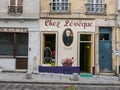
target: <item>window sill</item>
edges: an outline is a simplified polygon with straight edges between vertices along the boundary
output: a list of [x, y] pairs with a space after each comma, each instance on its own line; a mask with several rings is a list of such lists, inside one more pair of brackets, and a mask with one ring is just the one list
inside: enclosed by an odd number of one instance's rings
[[102, 13], [90, 12], [86, 12], [86, 15], [102, 15], [106, 16], [106, 13]]
[[9, 16], [17, 16], [15, 15], [20, 16], [23, 14], [21, 13], [8, 13]]
[[16, 58], [28, 58], [28, 56], [16, 56]]
[[52, 15], [57, 14], [71, 14], [71, 12], [51, 12], [53, 11], [50, 12], [48, 13]]
[[4, 55], [0, 55], [0, 58], [14, 58], [14, 56]]
[[[0, 55], [0, 58], [14, 58], [14, 56], [4, 55]], [[28, 58], [28, 56], [16, 56], [16, 58]]]

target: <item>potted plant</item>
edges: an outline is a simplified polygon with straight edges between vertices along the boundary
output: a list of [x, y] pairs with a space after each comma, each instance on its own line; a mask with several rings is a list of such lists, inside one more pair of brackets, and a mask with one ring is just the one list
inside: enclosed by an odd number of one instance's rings
[[63, 61], [61, 62], [63, 66], [72, 66], [72, 65], [74, 61], [74, 57], [70, 58], [66, 58], [61, 60]]

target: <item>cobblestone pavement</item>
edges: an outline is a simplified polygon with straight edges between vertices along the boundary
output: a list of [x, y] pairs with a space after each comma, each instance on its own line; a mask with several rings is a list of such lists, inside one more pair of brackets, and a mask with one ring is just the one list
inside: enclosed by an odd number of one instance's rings
[[0, 83], [0, 90], [120, 90], [120, 86], [116, 86], [112, 85], [114, 86], [104, 85], [106, 86], [100, 85], [69, 85], [55, 84], [41, 84], [27, 83], [24, 84], [20, 83]]
[[9, 73], [1, 72], [0, 75], [0, 90], [120, 90], [120, 81], [118, 81], [118, 77], [114, 76], [105, 76], [95, 75], [92, 77], [80, 77], [79, 75], [79, 79], [80, 80], [76, 81], [71, 80], [72, 76], [71, 74], [60, 74], [50, 73], [46, 73], [32, 74], [32, 79], [26, 79], [26, 73]]

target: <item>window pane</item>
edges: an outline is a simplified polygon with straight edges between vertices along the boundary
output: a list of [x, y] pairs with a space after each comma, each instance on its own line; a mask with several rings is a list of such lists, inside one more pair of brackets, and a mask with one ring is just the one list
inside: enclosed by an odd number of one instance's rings
[[62, 3], [64, 3], [64, 0], [62, 0]]
[[94, 0], [88, 0], [88, 4], [89, 3], [93, 4], [94, 2]]
[[94, 11], [94, 5], [90, 4], [88, 6], [88, 11]]
[[68, 7], [65, 7], [65, 11], [69, 10], [68, 9]]
[[89, 34], [81, 34], [80, 36], [80, 40], [83, 41], [91, 41], [91, 35]]
[[59, 9], [61, 8], [57, 7], [57, 11], [61, 10]]
[[18, 34], [16, 35], [17, 39], [16, 37], [17, 41], [17, 56], [28, 56], [28, 34]]
[[102, 0], [96, 0], [97, 5], [98, 4], [102, 4]]
[[64, 7], [66, 5], [63, 3], [61, 3], [61, 7]]
[[109, 40], [109, 34], [100, 34], [100, 35], [99, 39], [102, 40]]
[[91, 0], [91, 3], [94, 3], [95, 0]]
[[57, 3], [61, 2], [59, 1], [61, 0], [57, 0]]
[[53, 0], [52, 10], [55, 12], [64, 12], [68, 11], [69, 7], [68, 0]]
[[62, 7], [62, 11], [64, 11], [64, 7]]
[[65, 0], [65, 3], [68, 3], [68, 0]]
[[56, 0], [53, 0], [53, 4], [55, 1]]
[[0, 33], [0, 55], [12, 55], [13, 57], [13, 45], [14, 37], [13, 39], [14, 35], [13, 33]]
[[56, 5], [56, 3], [53, 3], [53, 7], [57, 6]]
[[10, 5], [13, 6], [15, 5], [15, 0], [10, 0]]
[[52, 10], [56, 10], [55, 7], [52, 7]]
[[23, 0], [18, 0], [18, 5], [21, 6], [23, 5]]

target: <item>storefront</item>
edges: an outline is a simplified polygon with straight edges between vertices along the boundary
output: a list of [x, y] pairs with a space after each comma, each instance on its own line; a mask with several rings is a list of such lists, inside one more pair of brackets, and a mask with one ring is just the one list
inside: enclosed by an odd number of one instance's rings
[[[41, 36], [40, 44], [41, 42], [40, 51], [40, 65], [39, 70], [40, 72], [44, 71], [41, 69], [43, 69], [47, 67], [52, 68], [56, 70], [55, 68], [62, 68], [66, 66], [63, 66], [64, 60], [67, 59], [69, 63], [69, 61], [73, 60], [71, 68], [72, 66], [74, 71], [75, 69], [76, 66], [79, 70], [79, 73], [85, 72], [86, 73], [94, 73], [94, 38], [95, 28], [95, 24], [94, 20], [87, 20], [69, 19], [41, 19], [40, 22], [40, 38]], [[52, 71], [47, 70], [49, 71], [46, 72], [54, 72], [54, 70]], [[60, 71], [58, 69], [58, 72], [62, 72]], [[72, 72], [71, 70], [71, 74], [72, 73], [75, 71]], [[78, 71], [78, 70], [76, 70], [77, 73]]]
[[0, 41], [0, 57], [3, 58], [12, 58], [10, 59], [14, 58], [15, 61], [16, 59], [15, 64], [15, 68], [18, 69], [27, 69], [28, 65], [28, 29], [26, 28], [0, 28], [0, 38], [1, 36]]
[[37, 67], [38, 57], [39, 56], [38, 49], [39, 39], [38, 41], [39, 35], [39, 29], [37, 20], [25, 21], [17, 20], [11, 21], [13, 20], [10, 20], [6, 22], [4, 21], [0, 21], [1, 25], [0, 26], [0, 66], [3, 70], [4, 71], [23, 71], [36, 72], [38, 71]]

